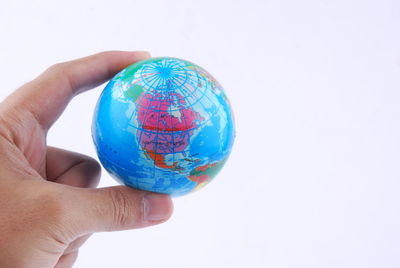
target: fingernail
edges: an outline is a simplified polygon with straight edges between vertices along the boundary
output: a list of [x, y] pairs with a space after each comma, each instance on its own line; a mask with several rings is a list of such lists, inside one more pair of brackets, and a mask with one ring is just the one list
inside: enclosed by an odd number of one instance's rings
[[144, 196], [143, 203], [143, 211], [144, 221], [149, 222], [159, 222], [168, 219], [171, 213], [171, 205], [168, 196], [161, 194], [152, 193], [148, 193]]

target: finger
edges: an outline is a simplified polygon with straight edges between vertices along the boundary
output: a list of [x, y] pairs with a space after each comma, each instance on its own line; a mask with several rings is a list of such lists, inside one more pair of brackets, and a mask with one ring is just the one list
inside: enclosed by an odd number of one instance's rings
[[133, 52], [112, 51], [100, 53], [87, 57], [54, 65], [47, 70], [36, 79], [23, 86], [11, 95], [6, 101], [8, 103], [19, 111], [23, 111], [27, 112], [27, 116], [31, 115], [37, 120], [44, 129], [48, 129], [51, 125], [60, 115], [71, 98], [83, 91], [95, 87], [108, 80], [119, 71], [125, 67], [135, 62], [148, 58], [149, 54], [146, 52]]
[[86, 188], [96, 188], [99, 182], [101, 173], [100, 164], [95, 160], [85, 155], [49, 146], [46, 153], [46, 170], [47, 180], [72, 186]]
[[55, 267], [56, 268], [71, 268], [75, 262], [78, 256], [78, 251], [77, 251], [61, 256], [58, 262]]
[[67, 254], [74, 252], [79, 250], [79, 249], [88, 239], [91, 235], [92, 234], [88, 234], [77, 238], [72, 242], [69, 245], [64, 251], [64, 255]]
[[79, 228], [78, 232], [83, 234], [104, 231], [113, 231], [139, 228], [157, 224], [164, 222], [170, 218], [173, 210], [173, 205], [170, 196], [162, 194], [152, 193], [141, 191], [125, 186], [116, 186], [107, 188], [91, 189], [76, 189], [74, 198], [68, 198], [74, 202], [70, 204], [74, 207], [69, 210], [71, 214], [70, 220]]

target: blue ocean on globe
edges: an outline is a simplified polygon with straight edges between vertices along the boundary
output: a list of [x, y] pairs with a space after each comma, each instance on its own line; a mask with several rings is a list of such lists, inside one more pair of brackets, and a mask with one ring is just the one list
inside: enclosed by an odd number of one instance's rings
[[168, 194], [175, 196], [183, 195], [199, 189], [211, 181], [224, 165], [230, 154], [235, 136], [235, 129], [232, 111], [226, 95], [220, 84], [206, 71], [193, 63], [176, 58], [160, 57], [141, 61], [125, 68], [111, 80], [101, 94], [95, 110], [92, 126], [92, 136], [100, 160], [105, 169], [117, 180], [126, 185], [143, 190]]

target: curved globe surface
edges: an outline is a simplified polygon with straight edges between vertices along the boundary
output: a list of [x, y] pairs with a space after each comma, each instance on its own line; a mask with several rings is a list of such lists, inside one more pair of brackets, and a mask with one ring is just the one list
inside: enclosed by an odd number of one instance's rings
[[136, 63], [124, 69], [110, 81], [102, 93], [95, 109], [92, 127], [92, 135], [100, 161], [107, 171], [117, 180], [129, 186], [144, 190], [169, 194], [176, 196], [183, 195], [201, 188], [213, 179], [223, 166], [231, 151], [235, 134], [233, 117], [229, 102], [220, 84], [207, 71], [192, 63], [181, 59], [163, 57], [150, 59]]

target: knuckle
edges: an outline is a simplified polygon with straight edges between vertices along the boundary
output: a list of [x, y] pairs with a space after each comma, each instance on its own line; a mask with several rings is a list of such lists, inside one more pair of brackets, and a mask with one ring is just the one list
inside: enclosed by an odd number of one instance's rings
[[79, 169], [81, 174], [86, 178], [85, 182], [88, 184], [84, 187], [95, 188], [98, 184], [100, 179], [101, 171], [101, 166], [98, 161], [86, 155], [76, 154], [75, 157], [76, 158], [72, 164], [71, 165], [70, 169], [75, 168]]
[[77, 87], [76, 82], [72, 77], [73, 77], [72, 72], [73, 74], [74, 64], [71, 60], [70, 62], [65, 62], [57, 63], [49, 67], [44, 73], [44, 77], [57, 81], [60, 81], [60, 83], [63, 83], [69, 87], [69, 88], [74, 89]]
[[68, 84], [69, 82], [69, 70], [71, 67], [71, 63], [67, 62], [61, 62], [50, 66], [44, 73], [46, 77], [51, 77], [54, 79], [58, 79], [62, 80], [67, 79]]
[[101, 164], [100, 166], [99, 162], [92, 158], [88, 157], [85, 159], [84, 160], [86, 165], [93, 175], [100, 175], [101, 173]]
[[114, 224], [117, 226], [124, 227], [131, 225], [133, 216], [134, 216], [134, 211], [135, 209], [126, 193], [120, 188], [114, 188], [113, 190], [109, 192], [111, 199], [112, 210], [113, 216], [112, 214]]
[[63, 72], [65, 68], [65, 63], [57, 63], [52, 65], [45, 71], [53, 74], [59, 74], [63, 73]]
[[58, 224], [62, 223], [66, 221], [68, 217], [68, 204], [64, 198], [62, 194], [54, 191], [43, 191], [39, 196], [38, 208], [41, 213], [38, 213], [48, 219], [48, 221], [54, 223]]
[[87, 178], [87, 183], [86, 187], [93, 188], [94, 188], [99, 184], [101, 172], [101, 166], [97, 161], [93, 159], [88, 157], [88, 158], [83, 159], [82, 162], [83, 171]]
[[101, 57], [105, 57], [110, 55], [117, 52], [115, 51], [117, 50], [109, 50], [107, 51], [102, 51], [96, 54], [98, 55], [95, 56]]
[[51, 189], [43, 192], [38, 196], [39, 200], [36, 205], [36, 211], [35, 215], [37, 227], [49, 234], [63, 247], [65, 242], [76, 236], [79, 231], [76, 221], [73, 217], [73, 207], [71, 199], [60, 190], [62, 189], [57, 189], [51, 188]]
[[100, 51], [102, 52], [98, 52], [97, 55], [98, 57], [102, 57], [107, 55], [111, 52], [109, 51]]

